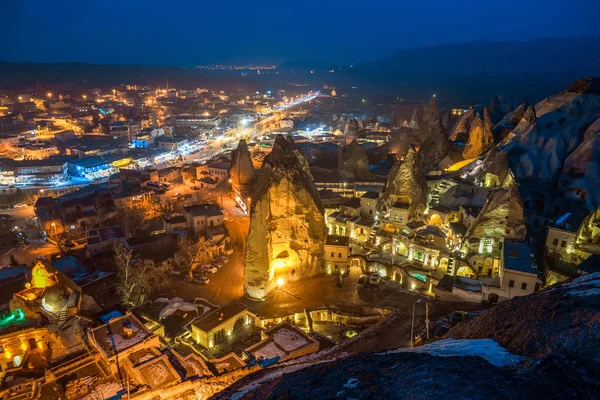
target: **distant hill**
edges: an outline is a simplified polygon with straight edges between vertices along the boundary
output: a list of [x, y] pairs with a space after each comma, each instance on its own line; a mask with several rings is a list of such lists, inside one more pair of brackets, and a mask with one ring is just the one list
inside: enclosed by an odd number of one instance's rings
[[511, 41], [486, 41], [441, 45], [399, 50], [389, 57], [356, 66], [358, 70], [373, 74], [387, 74], [392, 73], [409, 77], [430, 77], [479, 75], [504, 76], [541, 73], [546, 74], [557, 74], [569, 72], [589, 72], [583, 75], [593, 75], [592, 71], [600, 71], [600, 38], [587, 37], [583, 38], [558, 38], [542, 39], [523, 42]]
[[77, 85], [104, 86], [115, 85], [120, 83], [158, 85], [165, 86], [167, 81], [175, 87], [198, 87], [203, 85], [208, 87], [217, 85], [221, 87], [229, 85], [234, 88], [243, 88], [250, 83], [239, 76], [222, 76], [191, 68], [142, 65], [119, 65], [76, 63], [24, 63], [0, 62], [0, 86], [11, 86], [15, 87], [39, 83], [43, 85], [69, 83]]

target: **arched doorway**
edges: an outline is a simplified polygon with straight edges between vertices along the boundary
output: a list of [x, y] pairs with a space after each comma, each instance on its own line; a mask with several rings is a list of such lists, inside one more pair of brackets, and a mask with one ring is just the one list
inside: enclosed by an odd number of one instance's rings
[[490, 293], [488, 296], [488, 302], [492, 304], [496, 304], [499, 300], [499, 296], [498, 295], [494, 293]]
[[236, 320], [236, 321], [233, 328], [233, 331], [236, 331], [241, 328], [245, 326], [245, 322], [246, 322], [244, 317], [241, 317]]
[[457, 276], [460, 276], [468, 278], [475, 278], [476, 276], [475, 272], [468, 266], [461, 266], [457, 271]]
[[363, 274], [367, 273], [366, 266], [366, 260], [361, 256], [355, 255], [348, 258], [348, 265], [351, 270], [353, 269], [357, 269], [359, 270], [361, 274]]
[[447, 271], [449, 259], [446, 257], [442, 257], [439, 262], [439, 267], [444, 270]]
[[396, 282], [400, 285], [404, 284], [403, 283], [403, 276], [402, 272], [399, 268], [395, 268], [392, 273], [392, 281]]

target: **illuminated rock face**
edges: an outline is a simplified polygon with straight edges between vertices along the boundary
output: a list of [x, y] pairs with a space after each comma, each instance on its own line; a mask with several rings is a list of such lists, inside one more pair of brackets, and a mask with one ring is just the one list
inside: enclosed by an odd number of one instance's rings
[[475, 112], [471, 106], [460, 118], [450, 133], [448, 138], [452, 141], [465, 141], [468, 137], [469, 132], [470, 128], [472, 122], [475, 117]]
[[380, 201], [380, 211], [385, 218], [391, 206], [397, 202], [406, 203], [410, 204], [409, 211], [410, 218], [420, 217], [427, 205], [427, 186], [418, 155], [412, 146], [408, 152], [403, 161], [396, 163], [390, 172], [385, 188]]
[[357, 180], [361, 180], [369, 178], [370, 174], [369, 161], [365, 150], [355, 139], [349, 145], [343, 146], [338, 150], [338, 171], [341, 176], [346, 179]]
[[469, 138], [462, 153], [463, 157], [467, 159], [479, 157], [481, 155], [491, 148], [494, 144], [494, 138], [491, 129], [492, 125], [489, 114], [485, 108], [484, 113], [484, 121], [477, 115], [473, 120], [470, 127]]
[[278, 279], [282, 278], [284, 282], [298, 280], [316, 275], [322, 272], [323, 245], [326, 231], [322, 205], [307, 164], [303, 156], [292, 140], [278, 136], [273, 146], [272, 152], [266, 157], [255, 185], [255, 192], [250, 214], [250, 224], [245, 257], [245, 292], [251, 298], [264, 300], [269, 292], [275, 288]]
[[491, 239], [494, 247], [492, 253], [499, 253], [500, 247], [497, 245], [507, 239], [521, 241], [525, 239], [526, 229], [523, 213], [523, 203], [515, 184], [508, 188], [499, 188], [492, 191], [488, 196], [486, 202], [475, 220], [468, 230], [465, 236], [464, 246], [467, 246], [470, 238], [485, 239], [483, 238]]
[[251, 184], [255, 173], [255, 171], [251, 156], [245, 140], [241, 139], [236, 149], [232, 153], [232, 162], [230, 170], [230, 175], [232, 180], [235, 185], [243, 185], [243, 186]]

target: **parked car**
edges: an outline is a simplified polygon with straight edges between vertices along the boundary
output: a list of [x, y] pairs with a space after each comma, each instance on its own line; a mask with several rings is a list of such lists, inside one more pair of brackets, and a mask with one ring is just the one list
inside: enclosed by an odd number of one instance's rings
[[218, 259], [214, 259], [216, 260], [213, 260], [212, 265], [213, 263], [216, 267], [220, 268], [223, 267], [224, 264], [222, 260]]
[[194, 278], [193, 282], [206, 285], [207, 284], [211, 281], [210, 280], [207, 276], [202, 276], [198, 278]]
[[381, 280], [381, 275], [377, 273], [373, 273], [370, 277], [369, 282], [370, 285], [379, 285], [379, 284]]
[[27, 207], [27, 204], [23, 203], [18, 203], [13, 206], [14, 208], [18, 208]]
[[216, 257], [216, 259], [222, 261], [225, 265], [229, 260], [229, 258], [227, 256], [223, 255]]
[[434, 335], [435, 338], [438, 339], [445, 335], [451, 328], [451, 326], [446, 324], [440, 326]]
[[41, 256], [37, 256], [37, 260], [42, 261], [47, 261], [47, 257], [43, 255], [39, 255]]
[[454, 326], [468, 318], [468, 313], [464, 311], [455, 311], [449, 315], [447, 319], [450, 326]]
[[215, 273], [217, 272], [217, 268], [215, 266], [208, 264], [206, 264], [201, 266], [201, 269], [207, 271], [211, 273]]
[[357, 286], [362, 287], [366, 286], [368, 284], [369, 278], [367, 275], [361, 275], [358, 280], [357, 282]]

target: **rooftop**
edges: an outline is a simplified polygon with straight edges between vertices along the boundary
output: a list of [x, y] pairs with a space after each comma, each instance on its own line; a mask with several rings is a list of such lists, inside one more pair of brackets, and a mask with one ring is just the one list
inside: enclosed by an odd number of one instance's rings
[[341, 246], [349, 246], [349, 237], [343, 236], [339, 236], [329, 235], [327, 238], [326, 245]]
[[207, 217], [223, 215], [223, 211], [218, 205], [214, 204], [198, 204], [200, 205], [195, 205], [184, 207], [184, 211], [187, 215], [188, 213], [195, 217], [200, 216], [207, 216]]
[[90, 332], [91, 339], [105, 352], [108, 357], [129, 348], [142, 342], [152, 335], [144, 328], [139, 320], [130, 314], [124, 316], [112, 319], [109, 323], [94, 329]]
[[208, 332], [217, 327], [229, 319], [247, 310], [247, 307], [243, 303], [236, 301], [232, 301], [224, 306], [215, 310], [193, 322], [193, 326], [204, 332]]

